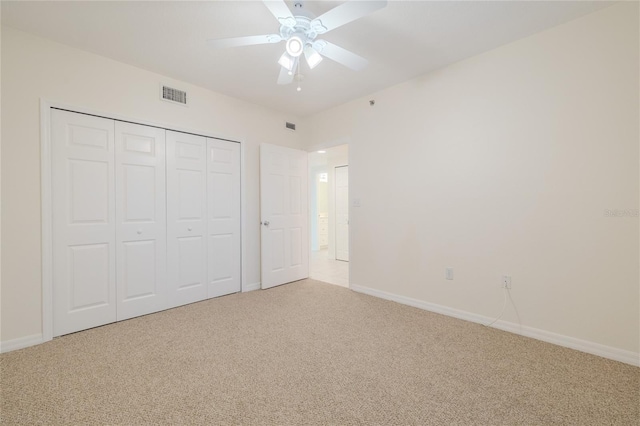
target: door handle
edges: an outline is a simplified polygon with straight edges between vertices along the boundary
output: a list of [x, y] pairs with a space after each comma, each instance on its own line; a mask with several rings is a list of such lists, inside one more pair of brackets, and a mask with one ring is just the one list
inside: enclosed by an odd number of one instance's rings
[[260, 222], [262, 223], [260, 224], [268, 227], [270, 223], [269, 221], [263, 221], [265, 222]]

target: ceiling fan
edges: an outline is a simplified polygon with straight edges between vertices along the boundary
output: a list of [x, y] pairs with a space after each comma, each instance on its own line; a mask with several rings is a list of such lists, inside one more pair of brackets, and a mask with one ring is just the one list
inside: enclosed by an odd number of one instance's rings
[[303, 54], [310, 70], [322, 62], [323, 56], [356, 71], [363, 69], [368, 64], [367, 60], [356, 54], [325, 40], [317, 39], [318, 36], [369, 14], [386, 6], [388, 1], [362, 1], [352, 0], [342, 4], [315, 18], [302, 8], [302, 2], [295, 2], [296, 16], [291, 11], [283, 0], [263, 0], [265, 5], [278, 21], [280, 25], [279, 34], [272, 34], [207, 40], [208, 44], [215, 48], [225, 48], [273, 43], [286, 42], [285, 51], [277, 62], [281, 65], [280, 75], [277, 82], [282, 85], [291, 83], [296, 75], [300, 81], [300, 59]]

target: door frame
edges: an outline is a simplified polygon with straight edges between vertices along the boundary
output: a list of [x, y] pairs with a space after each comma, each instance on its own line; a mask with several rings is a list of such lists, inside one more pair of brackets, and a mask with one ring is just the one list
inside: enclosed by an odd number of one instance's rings
[[[332, 148], [343, 145], [351, 146], [351, 142], [350, 137], [343, 137], [335, 140], [314, 145], [307, 148], [308, 154], [321, 150], [331, 149]], [[351, 262], [352, 244], [351, 218], [352, 210], [351, 208], [352, 202], [351, 179], [349, 179], [348, 189], [349, 195], [348, 194], [349, 216], [349, 231], [348, 236], [350, 257], [348, 270], [349, 284], [348, 288], [352, 289], [352, 269]], [[309, 262], [311, 262], [312, 251], [311, 246], [311, 226], [309, 226], [309, 242], [308, 246], [309, 254]], [[347, 155], [347, 162], [346, 166], [351, 166], [351, 150], [349, 147]], [[309, 199], [308, 214], [311, 215], [310, 197]], [[310, 176], [311, 169], [309, 165], [306, 172]], [[309, 179], [308, 186], [310, 194], [311, 179]]]
[[[338, 232], [337, 227], [337, 207], [336, 180], [337, 182], [336, 175], [337, 169], [342, 168], [347, 168], [347, 179], [349, 175], [348, 164], [344, 165], [334, 166], [334, 170], [333, 177], [334, 175], [333, 183], [334, 191], [333, 189], [334, 202], [333, 204], [334, 210], [333, 214], [334, 218], [334, 246], [335, 260], [338, 261], [348, 262], [350, 260], [338, 259], [338, 240], [337, 236]], [[347, 225], [349, 225], [350, 215], [351, 210], [349, 203], [349, 198], [347, 198], [347, 210], [348, 208], [347, 221], [348, 221]], [[347, 242], [350, 250], [350, 227], [348, 227]], [[349, 195], [349, 185], [347, 182], [347, 191]]]
[[216, 134], [206, 131], [139, 119], [109, 112], [100, 111], [76, 105], [71, 105], [61, 102], [40, 98], [40, 132], [41, 212], [41, 261], [42, 303], [41, 307], [42, 319], [42, 335], [29, 339], [29, 343], [20, 347], [24, 347], [46, 342], [53, 339], [53, 229], [52, 216], [53, 212], [52, 201], [52, 166], [51, 109], [59, 109], [81, 114], [91, 115], [108, 119], [154, 127], [211, 138], [224, 140], [240, 144], [240, 193], [241, 227], [240, 231], [241, 245], [241, 292], [249, 291], [255, 289], [246, 283], [245, 262], [247, 245], [245, 241], [246, 236], [243, 231], [246, 225], [245, 150], [245, 143], [243, 138], [235, 136]]

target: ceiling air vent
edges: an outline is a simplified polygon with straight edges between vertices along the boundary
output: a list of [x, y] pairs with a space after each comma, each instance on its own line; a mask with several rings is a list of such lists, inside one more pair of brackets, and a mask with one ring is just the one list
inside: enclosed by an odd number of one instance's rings
[[183, 105], [187, 105], [187, 92], [173, 88], [161, 84], [161, 99], [167, 101], [177, 103]]
[[286, 127], [287, 129], [295, 131], [296, 129], [296, 125], [294, 123], [286, 122]]

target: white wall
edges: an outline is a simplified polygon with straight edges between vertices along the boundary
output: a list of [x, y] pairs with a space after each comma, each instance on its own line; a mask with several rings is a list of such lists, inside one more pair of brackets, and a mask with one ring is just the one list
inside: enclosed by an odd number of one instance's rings
[[328, 182], [320, 182], [318, 174], [316, 174], [315, 179], [317, 183], [317, 208], [318, 214], [327, 214], [328, 210]]
[[[303, 148], [300, 135], [284, 129], [285, 120], [300, 123], [300, 119], [263, 108], [105, 58], [46, 40], [3, 26], [1, 59], [2, 63], [2, 222], [1, 341], [5, 342], [40, 334], [42, 329], [41, 306], [40, 127], [39, 104], [41, 98], [144, 121], [183, 128], [242, 141], [245, 149], [243, 176], [246, 191], [244, 195], [246, 220], [243, 232], [243, 242], [246, 255], [243, 267], [244, 282], [250, 285], [260, 282], [259, 243], [259, 143], [279, 144], [294, 148]], [[190, 104], [188, 108], [159, 101], [159, 85], [162, 81], [188, 91]]]
[[[496, 317], [502, 305], [501, 274], [512, 275], [512, 295], [519, 317], [510, 305], [503, 319], [547, 334], [554, 333], [631, 355], [639, 352], [639, 217], [605, 217], [605, 209], [639, 209], [639, 103], [638, 4], [625, 2], [311, 117], [308, 123], [312, 148], [338, 140], [350, 141], [350, 199], [360, 198], [362, 207], [351, 207], [351, 284], [482, 317]], [[445, 267], [454, 267], [454, 281], [444, 280]], [[375, 107], [369, 106], [368, 99], [376, 99]]]

